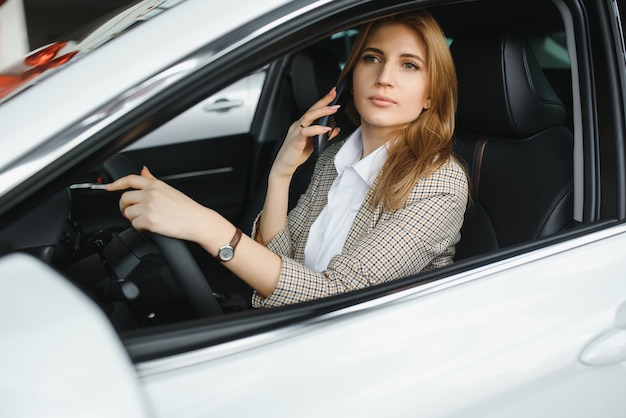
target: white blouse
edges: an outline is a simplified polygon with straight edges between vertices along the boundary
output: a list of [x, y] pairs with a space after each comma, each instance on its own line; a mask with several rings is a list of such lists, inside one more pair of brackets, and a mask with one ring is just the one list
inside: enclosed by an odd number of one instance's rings
[[383, 145], [361, 160], [363, 148], [361, 128], [358, 128], [346, 141], [335, 156], [334, 163], [338, 174], [331, 187], [328, 194], [328, 202], [311, 227], [305, 248], [305, 256], [304, 263], [307, 267], [320, 271], [324, 271], [334, 255], [340, 254], [352, 224], [370, 188], [387, 157], [387, 148]]

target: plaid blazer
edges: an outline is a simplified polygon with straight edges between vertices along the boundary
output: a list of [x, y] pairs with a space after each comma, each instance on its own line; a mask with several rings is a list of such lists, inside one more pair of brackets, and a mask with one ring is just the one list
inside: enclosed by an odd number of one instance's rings
[[[382, 283], [436, 268], [451, 263], [455, 252], [455, 244], [460, 240], [460, 232], [468, 199], [468, 185], [466, 173], [454, 158], [445, 163], [429, 176], [419, 180], [402, 208], [394, 211], [383, 211], [381, 203], [372, 211], [370, 203], [378, 178], [369, 190], [348, 234], [342, 253], [333, 257], [325, 271], [319, 272], [304, 266], [304, 251], [310, 228], [327, 203], [327, 195], [337, 174], [334, 164], [334, 157], [342, 143], [335, 143], [326, 150], [317, 162], [309, 187], [289, 214], [285, 227], [267, 244], [267, 248], [281, 256], [282, 266], [277, 286], [269, 297], [263, 298], [255, 292], [252, 299], [253, 307], [277, 306], [325, 297]], [[252, 236], [255, 237], [259, 214], [253, 226]]]

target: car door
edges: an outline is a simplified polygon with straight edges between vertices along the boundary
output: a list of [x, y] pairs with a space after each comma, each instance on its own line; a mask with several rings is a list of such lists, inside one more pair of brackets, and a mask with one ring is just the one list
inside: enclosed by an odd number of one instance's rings
[[[561, 247], [534, 252], [415, 289], [380, 298], [364, 307], [356, 306], [266, 334], [207, 349], [137, 364], [140, 377], [149, 397], [163, 417], [194, 412], [200, 415], [211, 413], [245, 412], [241, 399], [251, 408], [270, 412], [274, 416], [393, 416], [500, 417], [553, 416], [586, 417], [590, 416], [621, 417], [626, 410], [624, 356], [610, 356], [615, 340], [623, 345], [623, 303], [626, 290], [621, 272], [626, 266], [620, 250], [626, 242], [623, 226], [575, 240]], [[578, 260], [596, 260], [580, 268]], [[208, 385], [211, 391], [187, 390]], [[595, 358], [595, 350], [608, 352]]]
[[[616, 86], [623, 82], [624, 69], [623, 50], [612, 2], [583, 2], [570, 8], [561, 3], [557, 5], [566, 23], [568, 53], [572, 62], [572, 127], [578, 138], [577, 175], [586, 185], [579, 184], [579, 221], [570, 229], [547, 239], [458, 263], [455, 269], [425, 277], [413, 288], [408, 282], [392, 291], [366, 291], [341, 308], [320, 314], [322, 304], [315, 305], [318, 312], [285, 326], [215, 346], [162, 358], [148, 358], [133, 338], [127, 339], [128, 350], [136, 356], [139, 373], [150, 398], [166, 416], [195, 411], [203, 415], [202, 405], [211, 405], [211, 412], [241, 411], [241, 396], [253, 410], [284, 416], [476, 416], [511, 417], [534, 416], [623, 416], [626, 412], [626, 370], [624, 353], [626, 294], [624, 249], [626, 229], [623, 224], [623, 147], [624, 100]], [[176, 390], [200, 385], [212, 380], [211, 393]], [[233, 385], [220, 384], [235, 376], [239, 377]], [[601, 195], [591, 184], [596, 184], [604, 190]], [[284, 314], [297, 316], [296, 308]], [[173, 405], [174, 396], [184, 401]]]

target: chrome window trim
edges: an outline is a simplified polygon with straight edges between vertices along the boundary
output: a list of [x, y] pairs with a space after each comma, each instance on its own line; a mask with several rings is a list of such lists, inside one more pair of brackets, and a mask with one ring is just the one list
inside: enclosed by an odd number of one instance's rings
[[[333, 0], [319, 0], [303, 6], [300, 1], [288, 4], [292, 9], [266, 23], [262, 16], [245, 26], [250, 30], [237, 39], [229, 39], [219, 38], [192, 56], [162, 71], [123, 93], [117, 98], [86, 116], [67, 130], [44, 143], [31, 152], [15, 161], [0, 171], [0, 198], [35, 174], [44, 169], [69, 151], [85, 143], [96, 133], [157, 95], [176, 82], [189, 76], [200, 69], [212, 63], [247, 43], [279, 27], [289, 21], [331, 2]], [[228, 42], [223, 46], [219, 45], [220, 42]]]
[[204, 170], [189, 172], [167, 175], [161, 177], [161, 180], [167, 181], [193, 178], [212, 175], [230, 173], [235, 171], [234, 167], [222, 167], [224, 168], [219, 168]]
[[326, 325], [332, 322], [342, 320], [357, 314], [373, 311], [394, 304], [402, 303], [408, 301], [480, 279], [507, 270], [518, 267], [561, 253], [622, 234], [626, 234], [626, 223], [614, 226], [563, 242], [463, 272], [438, 280], [404, 290], [333, 312], [286, 327], [239, 339], [209, 347], [158, 359], [140, 362], [135, 365], [139, 377], [143, 378], [180, 369], [236, 354], [265, 345], [270, 344], [308, 332]]

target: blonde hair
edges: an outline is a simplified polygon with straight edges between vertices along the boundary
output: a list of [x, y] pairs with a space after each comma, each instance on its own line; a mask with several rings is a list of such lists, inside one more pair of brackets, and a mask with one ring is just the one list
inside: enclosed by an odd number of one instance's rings
[[[350, 77], [358, 61], [370, 34], [381, 26], [391, 24], [401, 24], [413, 30], [425, 43], [431, 90], [430, 107], [422, 111], [418, 118], [407, 126], [395, 140], [390, 141], [387, 159], [382, 169], [382, 173], [374, 192], [373, 205], [382, 203], [384, 210], [391, 210], [401, 208], [418, 180], [431, 173], [452, 157], [455, 114], [457, 103], [457, 80], [453, 60], [444, 33], [430, 13], [423, 10], [395, 15], [370, 22], [363, 28], [356, 40], [339, 80]], [[360, 116], [351, 97], [346, 109], [355, 123], [360, 123]], [[348, 80], [346, 91], [351, 91], [351, 79]]]

